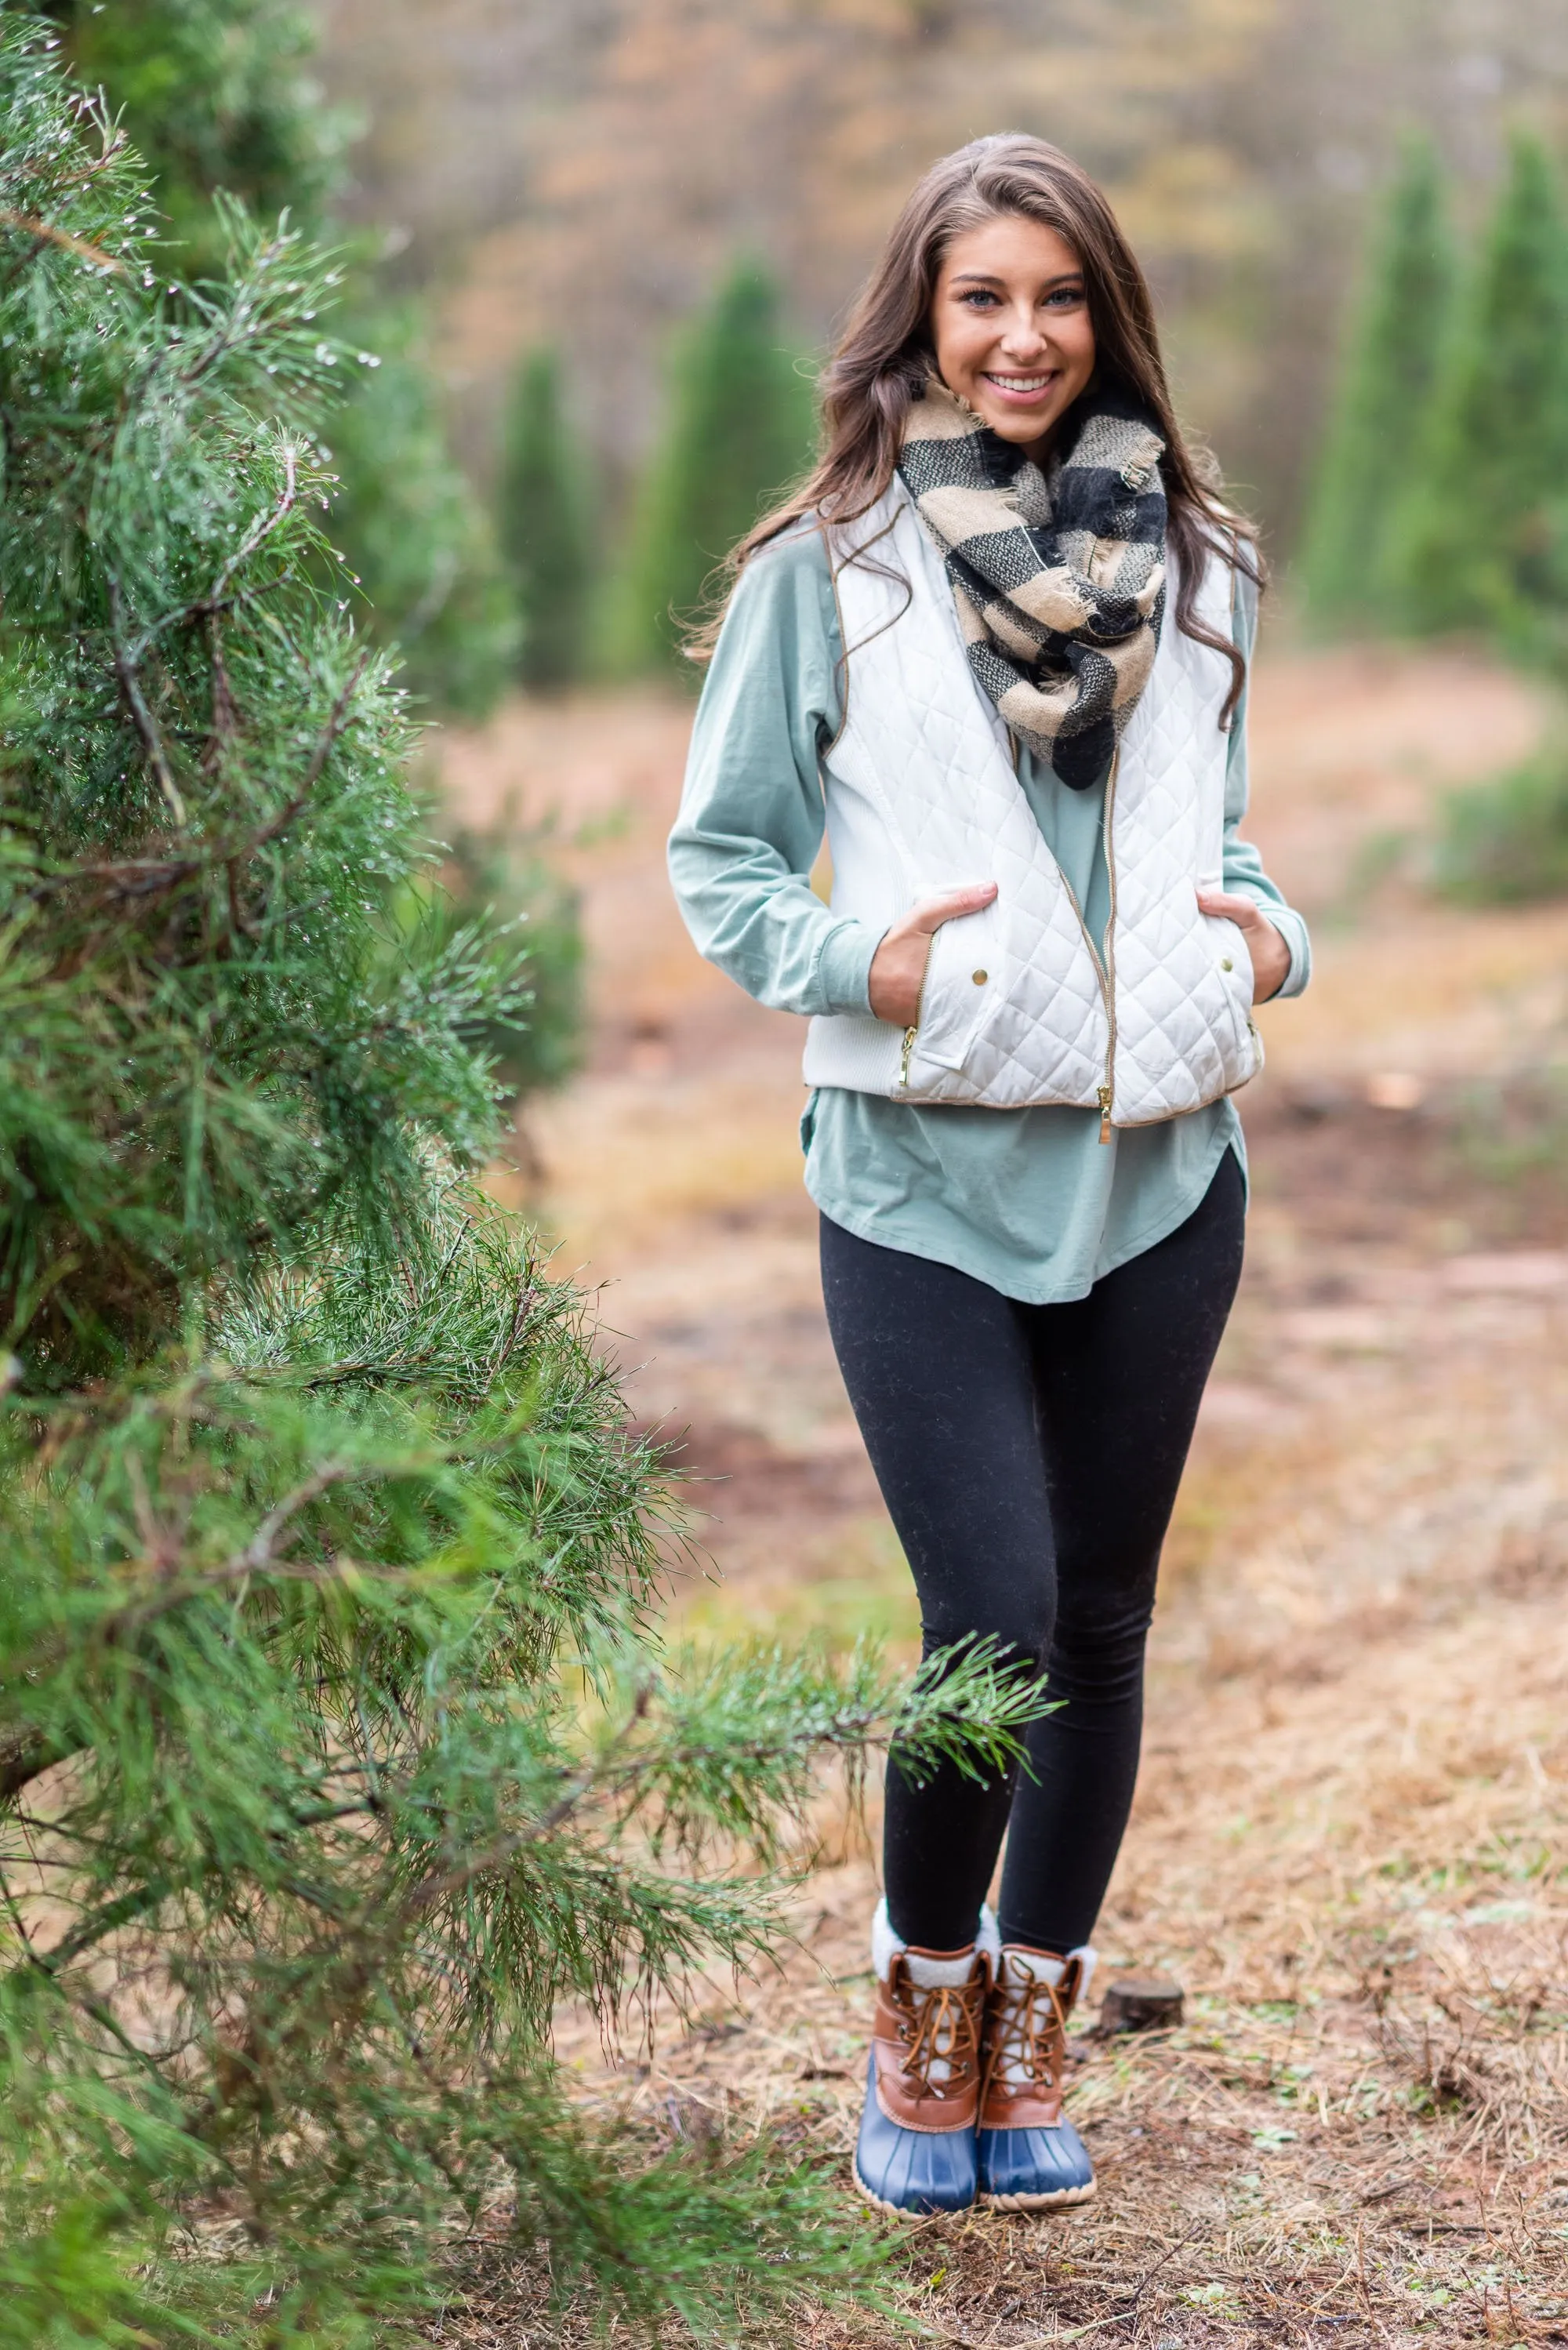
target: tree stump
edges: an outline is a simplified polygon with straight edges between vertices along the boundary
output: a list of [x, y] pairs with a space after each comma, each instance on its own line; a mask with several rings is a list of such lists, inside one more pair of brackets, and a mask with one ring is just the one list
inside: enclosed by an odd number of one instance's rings
[[1183, 2019], [1183, 1993], [1180, 1985], [1170, 1978], [1152, 1977], [1122, 1977], [1107, 1984], [1100, 2008], [1099, 2029], [1105, 2034], [1179, 2027]]

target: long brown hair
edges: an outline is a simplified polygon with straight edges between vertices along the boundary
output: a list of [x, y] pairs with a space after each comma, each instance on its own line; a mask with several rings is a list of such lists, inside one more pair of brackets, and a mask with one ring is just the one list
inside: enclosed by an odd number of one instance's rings
[[[809, 475], [740, 541], [723, 574], [726, 591], [752, 556], [795, 520], [818, 513], [840, 524], [865, 513], [887, 491], [896, 471], [905, 416], [936, 364], [929, 323], [940, 268], [954, 238], [996, 216], [1023, 215], [1053, 229], [1072, 247], [1082, 267], [1096, 346], [1096, 381], [1115, 381], [1142, 402], [1166, 445], [1160, 466], [1168, 502], [1168, 535], [1178, 561], [1177, 623], [1185, 633], [1228, 657], [1233, 681], [1220, 720], [1227, 725], [1245, 684], [1246, 664], [1236, 645], [1199, 620], [1195, 605], [1207, 555], [1213, 553], [1261, 583], [1261, 565], [1251, 529], [1219, 496], [1212, 462], [1189, 446], [1172, 406], [1149, 288], [1105, 195], [1086, 172], [1056, 147], [1025, 133], [1006, 133], [979, 139], [934, 163], [910, 194], [849, 317], [819, 385], [824, 429], [822, 453]], [[717, 633], [716, 619], [691, 640], [693, 658], [706, 659]]]

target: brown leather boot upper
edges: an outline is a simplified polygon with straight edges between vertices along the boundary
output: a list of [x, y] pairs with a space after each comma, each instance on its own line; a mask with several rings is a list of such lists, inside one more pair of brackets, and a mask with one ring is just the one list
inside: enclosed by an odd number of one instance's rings
[[[981, 2037], [992, 1973], [988, 1959], [977, 1950], [969, 1979], [959, 1985], [923, 1989], [913, 1981], [904, 1952], [893, 1957], [887, 1981], [879, 1985], [873, 2033], [877, 2101], [884, 2116], [904, 2127], [934, 2134], [974, 2128], [979, 2107]], [[915, 1952], [916, 1957], [959, 1959], [963, 1952]]]
[[984, 2130], [1055, 2126], [1061, 2118], [1065, 2054], [1065, 2026], [1083, 1981], [1083, 1961], [1075, 1957], [1066, 1961], [1060, 1983], [1054, 1987], [1036, 1979], [1022, 1982], [1012, 1978], [1005, 1952], [988, 1997], [983, 2027], [983, 2070], [979, 2125]]

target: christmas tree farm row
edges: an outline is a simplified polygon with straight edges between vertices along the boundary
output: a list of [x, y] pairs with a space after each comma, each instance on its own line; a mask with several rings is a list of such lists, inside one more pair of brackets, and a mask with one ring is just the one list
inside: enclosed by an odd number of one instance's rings
[[1308, 614], [1321, 632], [1423, 637], [1459, 630], [1480, 633], [1515, 655], [1560, 663], [1568, 647], [1568, 219], [1559, 170], [1541, 140], [1521, 131], [1491, 210], [1469, 253], [1456, 237], [1443, 168], [1428, 141], [1409, 141], [1376, 235], [1337, 388], [1304, 536], [1300, 569]]
[[[1547, 677], [1568, 681], [1568, 216], [1560, 173], [1542, 141], [1523, 131], [1512, 142], [1507, 172], [1472, 251], [1465, 253], [1452, 228], [1450, 194], [1435, 150], [1423, 140], [1408, 143], [1375, 239], [1333, 409], [1303, 543], [1300, 571], [1308, 619], [1320, 634], [1397, 638], [1476, 637]], [[1445, 895], [1486, 904], [1568, 893], [1568, 710], [1522, 765], [1452, 795], [1443, 807], [1428, 877]]]

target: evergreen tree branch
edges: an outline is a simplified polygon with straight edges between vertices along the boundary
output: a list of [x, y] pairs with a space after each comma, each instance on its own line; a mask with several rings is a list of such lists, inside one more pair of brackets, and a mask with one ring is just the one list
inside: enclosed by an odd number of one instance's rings
[[[122, 276], [126, 274], [124, 264], [97, 244], [49, 223], [5, 207], [0, 207], [0, 224], [32, 238], [36, 244], [52, 244], [70, 252], [109, 273]], [[77, 174], [78, 181], [87, 175]]]
[[[275, 816], [238, 842], [219, 841], [180, 858], [150, 858], [83, 863], [32, 879], [26, 894], [36, 898], [75, 884], [93, 882], [143, 902], [190, 883], [214, 870], [237, 868], [280, 837], [304, 809], [349, 720], [354, 701], [373, 656], [373, 648], [363, 647], [321, 730], [297, 788]], [[138, 689], [130, 687], [147, 723], [137, 727], [144, 742], [157, 743], [156, 761], [163, 758], [161, 741]], [[158, 773], [179, 824], [186, 823], [184, 805], [165, 765]], [[187, 614], [216, 608], [187, 607]]]
[[263, 517], [224, 563], [208, 596], [200, 607], [187, 608], [193, 613], [213, 614], [222, 609], [234, 575], [286, 521], [296, 506], [297, 493], [297, 449], [292, 439], [286, 439], [283, 444], [286, 485], [272, 513]]
[[110, 571], [106, 579], [113, 624], [114, 670], [148, 759], [176, 827], [183, 830], [188, 820], [186, 807], [170, 767], [161, 735], [142, 692], [134, 660], [123, 641], [121, 594], [119, 579]]
[[368, 645], [361, 649], [348, 680], [333, 705], [296, 792], [275, 816], [252, 836], [235, 855], [250, 856], [281, 837], [303, 810], [347, 724], [358, 690], [372, 660], [372, 648]]

